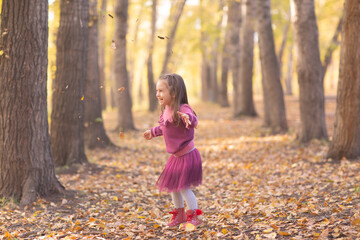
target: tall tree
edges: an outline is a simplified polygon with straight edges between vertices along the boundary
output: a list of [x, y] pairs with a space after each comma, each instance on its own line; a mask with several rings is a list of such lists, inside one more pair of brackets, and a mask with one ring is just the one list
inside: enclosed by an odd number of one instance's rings
[[265, 125], [270, 127], [273, 133], [281, 132], [287, 130], [287, 124], [285, 107], [283, 91], [281, 86], [279, 69], [275, 49], [272, 26], [270, 11], [270, 0], [259, 0], [257, 7], [258, 28], [259, 42], [260, 56], [263, 79], [264, 105], [265, 111]]
[[236, 14], [237, 15], [241, 13], [237, 12], [234, 12], [235, 7], [234, 9], [232, 6], [235, 2], [236, 1], [228, 1], [227, 8], [227, 24], [225, 30], [224, 42], [223, 46], [221, 64], [221, 74], [220, 95], [220, 104], [222, 107], [226, 107], [230, 106], [228, 98], [228, 74], [230, 67], [230, 40], [231, 32], [230, 32], [233, 27], [234, 22]]
[[287, 95], [291, 95], [293, 94], [292, 89], [292, 81], [293, 63], [293, 44], [291, 44], [288, 48], [289, 55], [288, 56], [288, 63], [286, 76], [285, 81], [285, 94]]
[[253, 62], [254, 56], [253, 52], [254, 46], [254, 30], [255, 18], [256, 2], [252, 0], [246, 0], [244, 9], [245, 13], [242, 23], [242, 27], [240, 45], [241, 49], [240, 60], [240, 70], [239, 75], [237, 103], [237, 109], [235, 109], [235, 116], [250, 116], [252, 117], [257, 116], [255, 109], [253, 97]]
[[132, 112], [132, 102], [129, 89], [129, 80], [127, 68], [126, 57], [126, 39], [127, 31], [128, 9], [128, 0], [119, 0], [116, 4], [116, 35], [115, 40], [117, 47], [115, 50], [115, 71], [117, 94], [118, 120], [118, 124], [117, 129], [123, 131], [135, 129]]
[[156, 25], [157, 5], [157, 0], [153, 0], [152, 3], [152, 8], [151, 29], [151, 34], [149, 40], [147, 66], [147, 73], [148, 87], [149, 105], [149, 109], [152, 113], [156, 109], [158, 105], [157, 102], [154, 79], [153, 66], [152, 60], [155, 38]]
[[342, 20], [343, 18], [341, 17], [338, 23], [334, 34], [328, 47], [326, 51], [324, 60], [322, 64], [322, 82], [324, 82], [324, 80], [327, 70], [328, 67], [331, 62], [333, 53], [336, 49], [339, 44], [339, 40], [338, 39], [341, 31], [342, 25]]
[[241, 2], [233, 1], [231, 7], [231, 14], [233, 14], [233, 24], [231, 25], [230, 36], [230, 66], [232, 75], [233, 89], [233, 104], [234, 104], [233, 108], [234, 116], [236, 116], [237, 111], [238, 107], [239, 87], [238, 88], [239, 83], [240, 65], [240, 49], [241, 43], [240, 34], [240, 30], [242, 22], [241, 7]]
[[99, 66], [98, 62], [99, 58], [98, 51], [98, 23], [97, 4], [97, 0], [90, 0], [89, 16], [89, 20], [88, 53], [87, 74], [86, 83], [86, 89], [84, 101], [85, 101], [85, 128], [84, 137], [85, 143], [89, 149], [100, 147], [103, 147], [113, 145], [105, 132], [101, 108], [100, 79]]
[[210, 93], [210, 101], [219, 103], [220, 102], [219, 97], [218, 74], [218, 57], [219, 59], [218, 53], [219, 51], [221, 27], [223, 19], [223, 12], [224, 4], [223, 0], [219, 0], [219, 6], [218, 4], [219, 13], [219, 17], [216, 23], [216, 27], [217, 31], [215, 33], [214, 39], [211, 48], [210, 65], [210, 89], [209, 87]]
[[173, 25], [171, 28], [166, 47], [166, 51], [163, 65], [161, 73], [166, 73], [168, 70], [168, 65], [170, 60], [172, 49], [174, 42], [176, 32], [178, 24], [184, 8], [186, 1], [187, 0], [181, 0], [177, 1], [173, 1], [172, 4], [179, 3], [176, 5], [174, 5], [175, 9], [175, 11], [173, 15], [171, 13], [170, 17], [171, 21], [170, 21]]
[[55, 165], [61, 166], [88, 162], [84, 150], [84, 99], [86, 82], [87, 62], [88, 38], [89, 2], [88, 0], [69, 1], [65, 0], [61, 0], [60, 5], [60, 25], [58, 31], [56, 47], [57, 47], [56, 68], [56, 76], [53, 82], [53, 92], [51, 122], [51, 141]]
[[335, 159], [340, 159], [343, 157], [350, 158], [356, 158], [360, 156], [360, 74], [359, 70], [360, 54], [360, 33], [359, 29], [360, 23], [360, 15], [359, 0], [346, 0], [345, 3], [343, 24], [341, 34], [342, 38], [338, 88], [337, 97], [336, 116], [334, 133], [333, 138], [328, 151], [327, 157]]
[[207, 56], [208, 54], [208, 50], [207, 46], [209, 41], [209, 39], [206, 33], [206, 17], [205, 10], [206, 8], [202, 0], [200, 0], [200, 24], [201, 22], [200, 38], [201, 44], [200, 42], [201, 58], [202, 58], [201, 63], [201, 99], [204, 101], [208, 101], [210, 97], [209, 91], [210, 85], [210, 70], [209, 61]]
[[101, 15], [103, 16], [103, 20], [98, 21], [99, 37], [99, 51], [98, 49], [99, 55], [98, 59], [99, 63], [99, 69], [100, 87], [101, 110], [105, 110], [107, 105], [106, 98], [105, 81], [106, 77], [105, 72], [105, 53], [106, 33], [106, 27], [107, 25], [105, 19], [107, 8], [107, 0], [101, 0]]
[[43, 197], [53, 193], [64, 193], [64, 189], [58, 181], [55, 174], [48, 130], [47, 105], [47, 87], [48, 7], [48, 0], [19, 1], [5, 0], [2, 2], [1, 23], [1, 33], [0, 44], [2, 53], [0, 57], [0, 178], [0, 197], [13, 197], [23, 204], [28, 204], [34, 201], [38, 195]]
[[324, 95], [324, 89], [322, 79], [322, 67], [320, 59], [318, 36], [318, 31], [315, 12], [314, 0], [291, 0], [292, 17], [291, 17], [294, 29], [295, 45], [297, 55], [296, 64], [299, 86], [300, 114], [301, 122], [301, 128], [298, 137], [301, 142], [307, 142], [313, 139], [327, 139], [327, 134], [325, 122]]

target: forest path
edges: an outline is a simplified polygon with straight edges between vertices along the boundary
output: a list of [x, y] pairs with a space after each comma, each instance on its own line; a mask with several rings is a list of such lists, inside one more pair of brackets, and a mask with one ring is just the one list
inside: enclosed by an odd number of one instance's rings
[[[340, 238], [351, 239], [355, 236], [360, 237], [359, 184], [360, 177], [358, 173], [360, 161], [343, 160], [338, 163], [333, 163], [323, 158], [329, 148], [327, 142], [315, 140], [308, 144], [302, 145], [295, 141], [295, 129], [299, 127], [298, 101], [293, 97], [286, 97], [287, 114], [290, 130], [287, 134], [270, 136], [267, 129], [262, 128], [262, 118], [250, 118], [232, 119], [230, 108], [223, 109], [213, 104], [198, 104], [192, 105], [199, 118], [199, 125], [196, 130], [195, 144], [203, 158], [203, 184], [194, 190], [200, 207], [204, 213], [204, 224], [194, 231], [188, 232], [164, 227], [171, 217], [167, 212], [172, 209], [171, 196], [166, 193], [159, 193], [154, 185], [165, 164], [168, 157], [162, 137], [148, 141], [142, 138], [143, 131], [156, 125], [159, 113], [134, 112], [135, 124], [139, 130], [121, 134], [111, 131], [116, 126], [116, 112], [107, 112], [104, 116], [105, 126], [110, 137], [120, 149], [107, 149], [87, 150], [87, 155], [92, 167], [79, 166], [76, 173], [63, 169], [57, 172], [59, 179], [66, 188], [74, 192], [74, 197], [65, 196], [58, 201], [47, 199], [40, 199], [35, 203], [23, 210], [13, 203], [7, 203], [0, 210], [0, 229], [2, 236], [15, 236], [26, 239], [121, 239], [247, 239], [273, 238], [279, 239]], [[331, 137], [334, 122], [335, 98], [327, 98], [326, 105], [327, 128]], [[256, 110], [262, 115], [262, 100], [256, 100]]]

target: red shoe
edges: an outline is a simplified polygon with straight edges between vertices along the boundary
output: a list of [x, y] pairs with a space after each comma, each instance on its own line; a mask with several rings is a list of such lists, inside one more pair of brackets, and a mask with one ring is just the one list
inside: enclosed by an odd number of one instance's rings
[[178, 209], [173, 208], [175, 209], [171, 212], [168, 213], [173, 214], [172, 218], [170, 223], [167, 224], [167, 226], [177, 226], [181, 224], [181, 223], [185, 223], [187, 219], [186, 217], [184, 208], [176, 208]]
[[202, 222], [200, 214], [201, 215], [204, 213], [199, 209], [195, 209], [197, 210], [187, 210], [186, 212], [187, 218], [186, 222], [189, 223], [194, 224], [192, 225], [197, 226], [201, 224]]

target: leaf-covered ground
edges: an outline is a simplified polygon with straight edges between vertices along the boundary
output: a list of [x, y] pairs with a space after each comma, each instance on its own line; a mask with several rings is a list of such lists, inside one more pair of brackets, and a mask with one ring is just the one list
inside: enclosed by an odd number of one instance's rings
[[[172, 209], [171, 197], [166, 193], [159, 193], [154, 185], [168, 157], [161, 137], [148, 141], [142, 138], [142, 132], [157, 123], [158, 113], [135, 112], [135, 121], [139, 131], [121, 134], [110, 131], [116, 126], [116, 113], [106, 113], [104, 117], [109, 136], [121, 148], [86, 151], [91, 166], [79, 166], [75, 169], [58, 169], [57, 174], [61, 182], [69, 191], [69, 195], [56, 198], [40, 199], [32, 205], [21, 209], [15, 202], [2, 200], [0, 211], [0, 236], [4, 239], [12, 238], [25, 239], [269, 239], [312, 239], [316, 238], [343, 239], [352, 239], [360, 237], [359, 161], [350, 161], [345, 159], [336, 163], [324, 158], [328, 148], [327, 141], [313, 141], [305, 146], [296, 142], [296, 130], [299, 126], [298, 103], [294, 97], [286, 98], [287, 115], [290, 128], [289, 134], [271, 136], [266, 128], [262, 128], [262, 118], [231, 119], [231, 109], [222, 109], [216, 105], [204, 104], [194, 105], [200, 122], [196, 132], [196, 145], [203, 157], [203, 184], [195, 190], [198, 199], [199, 207], [204, 211], [204, 224], [194, 231], [190, 232], [165, 227], [171, 216], [167, 213]], [[330, 136], [333, 130], [335, 106], [335, 98], [326, 99], [326, 114], [328, 131]], [[262, 116], [262, 100], [256, 102], [257, 112]]]

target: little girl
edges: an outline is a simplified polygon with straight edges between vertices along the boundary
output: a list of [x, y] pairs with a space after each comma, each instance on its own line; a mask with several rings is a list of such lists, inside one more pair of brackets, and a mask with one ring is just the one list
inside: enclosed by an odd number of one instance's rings
[[[171, 155], [168, 160], [164, 169], [157, 182], [160, 191], [164, 189], [171, 193], [172, 198], [175, 208], [170, 214], [174, 214], [168, 226], [176, 226], [186, 222], [196, 226], [202, 223], [198, 216], [202, 215], [202, 211], [198, 209], [197, 200], [194, 194], [190, 188], [200, 185], [202, 180], [202, 164], [200, 155], [198, 151], [194, 146], [194, 129], [198, 123], [196, 115], [188, 104], [187, 93], [183, 78], [177, 74], [166, 74], [160, 76], [156, 86], [156, 96], [161, 106], [162, 112], [159, 119], [159, 126], [150, 129], [144, 132], [144, 138], [150, 140], [151, 138], [163, 135], [165, 141], [166, 149]], [[185, 216], [184, 203], [184, 198], [188, 208]]]

